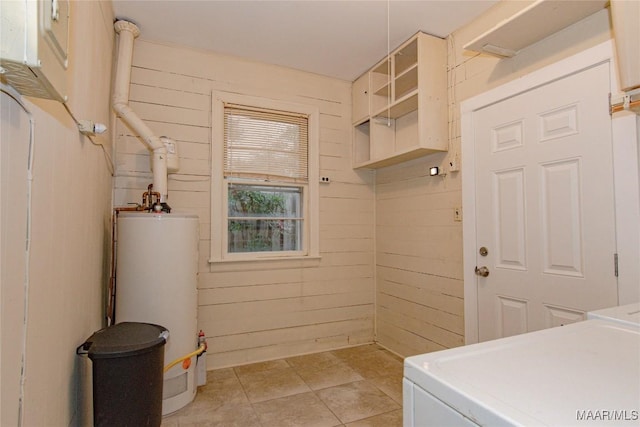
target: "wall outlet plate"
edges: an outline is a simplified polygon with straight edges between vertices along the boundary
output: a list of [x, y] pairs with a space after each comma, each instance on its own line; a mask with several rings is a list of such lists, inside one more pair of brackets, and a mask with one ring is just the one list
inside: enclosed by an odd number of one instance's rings
[[463, 221], [462, 220], [462, 209], [461, 207], [458, 207], [454, 208], [454, 221], [459, 222]]
[[449, 160], [449, 171], [451, 172], [455, 172], [459, 171], [459, 162], [458, 157], [459, 156], [455, 155]]

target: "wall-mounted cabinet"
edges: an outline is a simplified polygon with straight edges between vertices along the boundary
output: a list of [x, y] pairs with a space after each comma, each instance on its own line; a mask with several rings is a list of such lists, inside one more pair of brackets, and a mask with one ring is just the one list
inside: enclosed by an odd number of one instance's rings
[[67, 76], [69, 45], [70, 13], [70, 2], [66, 0], [40, 0], [38, 1], [0, 1], [0, 15], [2, 23], [0, 27], [0, 71], [8, 84], [12, 86], [22, 95], [55, 100], [62, 102], [67, 102]]
[[352, 114], [354, 126], [353, 151], [353, 168], [379, 168], [433, 153], [447, 150], [447, 99], [446, 44], [445, 40], [422, 33], [417, 33], [355, 81], [352, 88]]
[[369, 116], [369, 73], [365, 73], [355, 81], [352, 83], [352, 116], [353, 122], [360, 122]]

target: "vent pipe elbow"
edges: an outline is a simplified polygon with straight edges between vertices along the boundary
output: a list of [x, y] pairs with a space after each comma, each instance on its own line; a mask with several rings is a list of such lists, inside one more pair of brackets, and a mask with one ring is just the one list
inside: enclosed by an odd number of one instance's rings
[[162, 203], [166, 203], [168, 197], [167, 180], [167, 151], [165, 146], [161, 141], [130, 107], [129, 102], [130, 79], [132, 63], [134, 39], [141, 33], [136, 25], [128, 21], [120, 20], [115, 22], [114, 28], [119, 37], [113, 98], [113, 108], [116, 113], [139, 137], [143, 143], [152, 153], [151, 160], [153, 175], [153, 187], [160, 195]]

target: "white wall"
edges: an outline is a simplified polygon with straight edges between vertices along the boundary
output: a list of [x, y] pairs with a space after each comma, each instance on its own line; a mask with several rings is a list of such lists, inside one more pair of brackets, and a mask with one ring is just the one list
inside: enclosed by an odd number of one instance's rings
[[[82, 424], [87, 417], [87, 362], [76, 356], [74, 349], [103, 324], [103, 303], [108, 270], [112, 181], [104, 152], [80, 134], [62, 104], [46, 100], [21, 98], [35, 120], [35, 142], [31, 210], [31, 246], [28, 258], [28, 275], [24, 271], [26, 228], [18, 218], [27, 218], [26, 149], [29, 145], [29, 118], [16, 101], [2, 93], [1, 103], [2, 185], [2, 321], [2, 352], [0, 425], [18, 425], [21, 357], [25, 357], [22, 421], [23, 426], [65, 426]], [[69, 109], [79, 117], [109, 124], [111, 114], [109, 106], [113, 38], [111, 2], [72, 2], [71, 7], [71, 32], [69, 78]], [[111, 152], [109, 134], [98, 139]], [[25, 302], [29, 310], [25, 322], [22, 315]], [[17, 262], [4, 263], [8, 256]]]
[[[178, 141], [181, 166], [180, 172], [169, 176], [169, 203], [172, 209], [194, 211], [200, 218], [199, 302], [198, 321], [208, 340], [208, 369], [236, 365], [359, 344], [373, 341], [374, 313], [373, 268], [374, 199], [372, 172], [354, 172], [351, 167], [350, 83], [317, 75], [211, 53], [139, 40], [135, 43], [131, 87], [131, 106], [157, 135], [168, 135]], [[210, 212], [211, 94], [213, 90], [230, 92], [314, 106], [320, 110], [320, 175], [329, 177], [332, 183], [320, 186], [320, 260], [313, 262], [269, 262], [228, 265], [210, 264]], [[120, 121], [117, 128], [117, 169], [115, 187], [115, 205], [120, 206], [130, 202], [139, 202], [150, 181], [148, 152]]]

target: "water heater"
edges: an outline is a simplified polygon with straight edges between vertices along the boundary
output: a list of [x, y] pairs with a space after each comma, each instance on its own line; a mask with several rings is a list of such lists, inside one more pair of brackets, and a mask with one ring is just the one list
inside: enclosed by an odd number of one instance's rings
[[[163, 326], [169, 330], [169, 338], [165, 347], [165, 365], [196, 350], [198, 346], [197, 313], [197, 283], [199, 224], [197, 215], [173, 213], [120, 212], [117, 222], [117, 260], [115, 314], [116, 323], [128, 321], [151, 323]], [[182, 363], [178, 364], [164, 374], [162, 415], [176, 411], [192, 401], [196, 392], [196, 356]]]

